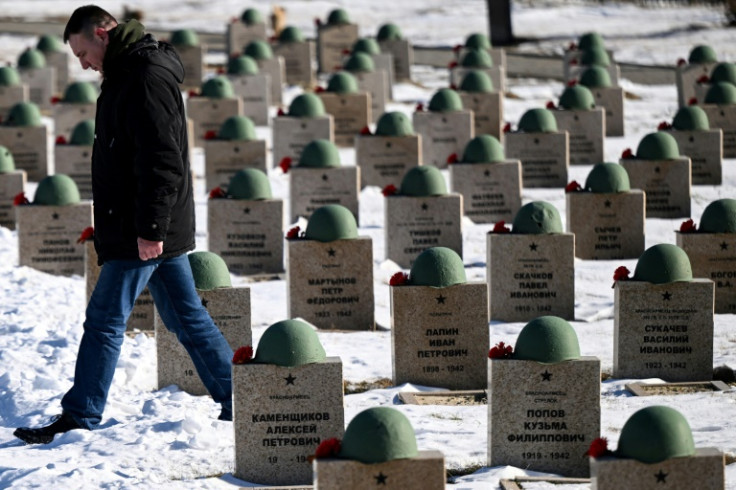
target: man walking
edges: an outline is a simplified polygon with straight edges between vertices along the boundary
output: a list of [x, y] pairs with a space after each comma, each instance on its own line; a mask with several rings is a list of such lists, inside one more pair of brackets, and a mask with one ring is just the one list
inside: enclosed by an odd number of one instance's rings
[[230, 360], [233, 352], [199, 300], [186, 253], [195, 247], [194, 204], [188, 150], [185, 111], [179, 85], [185, 76], [182, 64], [171, 45], [159, 42], [135, 19], [119, 24], [108, 12], [92, 4], [75, 9], [66, 26], [64, 37], [84, 69], [92, 69], [103, 74], [101, 93], [97, 101], [96, 130], [92, 159], [92, 170], [96, 249], [102, 267], [98, 282], [88, 304], [75, 372], [74, 384], [62, 399], [62, 414], [48, 426], [37, 428], [19, 428], [13, 434], [28, 443], [49, 443], [56, 434], [79, 428], [91, 430], [99, 425], [119, 355], [128, 317], [136, 299], [147, 284], [166, 327], [175, 333], [190, 355], [201, 379], [214, 400], [222, 405], [220, 420], [232, 420]]

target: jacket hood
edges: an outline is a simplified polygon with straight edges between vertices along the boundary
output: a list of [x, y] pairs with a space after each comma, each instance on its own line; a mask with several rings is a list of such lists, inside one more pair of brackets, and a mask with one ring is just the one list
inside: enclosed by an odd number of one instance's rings
[[146, 59], [148, 63], [162, 67], [170, 71], [179, 84], [184, 81], [184, 69], [181, 61], [173, 46], [168, 43], [158, 41], [152, 34], [145, 34], [143, 25], [134, 20], [124, 23], [120, 24], [110, 31], [110, 39], [103, 63], [103, 72], [106, 78], [113, 76], [117, 72], [128, 70], [139, 61]]

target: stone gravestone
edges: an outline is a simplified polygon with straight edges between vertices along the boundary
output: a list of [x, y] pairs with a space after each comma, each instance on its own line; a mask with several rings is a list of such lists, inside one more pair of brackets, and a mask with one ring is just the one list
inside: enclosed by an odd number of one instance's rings
[[73, 129], [69, 142], [58, 141], [54, 147], [55, 172], [69, 176], [74, 181], [79, 191], [80, 198], [86, 200], [92, 200], [92, 181], [91, 168], [92, 152], [95, 136], [95, 122], [91, 119], [79, 122]]
[[206, 81], [202, 86], [200, 94], [196, 96], [190, 95], [187, 101], [187, 114], [193, 120], [194, 128], [194, 146], [203, 146], [205, 140], [209, 134], [216, 134], [224, 122], [230, 117], [242, 115], [242, 100], [234, 94], [230, 81], [225, 76], [217, 76]]
[[355, 137], [372, 122], [370, 96], [367, 92], [359, 92], [357, 82], [354, 76], [348, 72], [338, 72], [331, 75], [326, 91], [318, 92], [327, 113], [333, 117], [335, 122], [334, 139], [335, 144], [342, 147], [348, 147], [353, 146]]
[[644, 136], [638, 145], [636, 155], [630, 155], [630, 150], [625, 151], [619, 163], [624, 167], [629, 176], [631, 185], [644, 191], [646, 195], [646, 217], [651, 218], [669, 218], [690, 217], [691, 207], [691, 167], [690, 158], [686, 156], [681, 156], [676, 141], [669, 133], [659, 131]]
[[462, 234], [461, 227], [463, 203], [462, 194], [448, 194], [444, 178], [438, 169], [428, 166], [418, 166], [410, 169], [404, 176], [398, 190], [392, 185], [386, 187], [383, 192], [386, 197], [385, 206], [385, 243], [386, 259], [392, 260], [402, 268], [410, 268], [418, 254], [430, 247], [448, 247], [462, 257]]
[[491, 41], [487, 35], [479, 32], [474, 32], [467, 36], [463, 45], [458, 45], [453, 48], [457, 60], [461, 60], [469, 51], [476, 50], [486, 51], [490, 55], [493, 66], [496, 66], [506, 68], [506, 58], [504, 48], [495, 48], [491, 46]]
[[[328, 205], [319, 208], [312, 213], [303, 237], [293, 237], [287, 241], [288, 266], [287, 271], [287, 311], [289, 317], [303, 319], [322, 329], [339, 330], [375, 330], [374, 307], [372, 238], [358, 236], [356, 219], [351, 211], [341, 205]], [[297, 226], [291, 234], [298, 233]]]
[[358, 32], [359, 28], [357, 24], [351, 23], [350, 19], [347, 13], [344, 9], [339, 8], [331, 11], [325, 24], [318, 23], [317, 30], [317, 52], [318, 70], [322, 73], [330, 73], [342, 66], [342, 61], [345, 51], [349, 52], [353, 45], [359, 38]]
[[736, 236], [736, 201], [732, 199], [720, 199], [710, 203], [703, 212], [700, 225], [697, 231], [691, 221], [685, 222], [676, 236], [676, 244], [684, 250], [689, 258], [694, 276], [698, 277], [709, 278], [715, 283], [715, 300], [714, 313], [736, 313], [736, 244], [734, 240]]
[[686, 253], [677, 246], [669, 244], [658, 244], [646, 250], [638, 260], [632, 280], [624, 280], [629, 271], [617, 269], [614, 302], [614, 343], [613, 376], [617, 378], [660, 378], [666, 381], [703, 381], [712, 379], [713, 368], [714, 282], [708, 279], [693, 279], [690, 262]]
[[39, 38], [36, 48], [43, 53], [47, 65], [54, 68], [56, 81], [55, 92], [62, 93], [69, 83], [69, 57], [68, 52], [61, 38], [51, 35], [44, 35]]
[[56, 92], [56, 73], [54, 68], [46, 65], [46, 60], [43, 54], [40, 50], [33, 48], [29, 48], [22, 52], [18, 59], [18, 72], [22, 83], [28, 86], [29, 90], [29, 100], [35, 104], [43, 111], [50, 111], [52, 107], [52, 98]]
[[0, 122], [5, 121], [9, 114], [12, 107], [18, 103], [29, 101], [29, 89], [27, 85], [21, 82], [20, 76], [15, 68], [8, 66], [0, 66]]
[[416, 130], [422, 137], [422, 153], [424, 165], [430, 165], [443, 169], [447, 167], [448, 158], [453, 154], [458, 155], [470, 139], [474, 138], [474, 118], [472, 112], [463, 108], [462, 101], [459, 95], [455, 90], [445, 88], [437, 91], [432, 97], [428, 106], [428, 111], [418, 110], [413, 114], [413, 123]]
[[84, 275], [84, 248], [77, 245], [76, 241], [80, 231], [92, 225], [92, 202], [80, 202], [79, 193], [73, 181], [68, 176], [57, 174], [45, 178], [38, 184], [33, 203], [19, 205], [15, 207], [18, 235], [19, 257], [19, 266], [28, 266], [46, 273], [68, 276], [75, 275]]
[[723, 158], [736, 158], [736, 86], [726, 82], [719, 82], [711, 86], [706, 95], [704, 104], [700, 107], [706, 112], [711, 128], [720, 128], [723, 132]]
[[252, 168], [267, 172], [267, 145], [265, 140], [258, 140], [253, 122], [245, 116], [231, 116], [225, 120], [220, 127], [216, 137], [204, 140], [205, 160], [205, 184], [207, 190], [217, 187], [227, 191], [228, 184], [235, 173], [245, 168]]
[[552, 205], [543, 201], [535, 201], [521, 207], [514, 218], [511, 232], [500, 223], [487, 236], [487, 275], [489, 286], [490, 319], [511, 322], [527, 321], [542, 315], [553, 315], [569, 320], [574, 320], [574, 273], [575, 235], [563, 232], [559, 211]]
[[24, 171], [15, 169], [15, 163], [11, 152], [5, 146], [0, 146], [0, 226], [4, 227], [10, 230], [15, 230], [16, 226], [14, 205], [15, 197], [24, 192], [26, 183], [26, 175]]
[[689, 105], [696, 97], [695, 86], [702, 77], [708, 77], [712, 69], [717, 63], [717, 57], [715, 52], [712, 47], [705, 45], [697, 45], [690, 51], [687, 62], [683, 59], [679, 61], [675, 69], [678, 103], [679, 107], [684, 107]]
[[181, 84], [182, 88], [187, 89], [195, 89], [200, 87], [203, 81], [205, 70], [205, 56], [207, 52], [207, 47], [200, 43], [199, 37], [193, 29], [179, 29], [172, 32], [170, 42], [174, 47], [180, 58], [185, 72], [184, 80]]
[[[563, 75], [566, 82], [575, 78], [579, 75], [581, 66], [585, 66], [581, 59], [585, 52], [603, 50], [607, 56], [609, 66], [612, 59], [612, 52], [606, 49], [604, 41], [601, 35], [597, 32], [586, 32], [580, 36], [576, 42], [571, 43], [569, 47], [564, 51], [563, 58]], [[617, 72], [613, 71], [612, 78], [614, 85], [618, 84]]]
[[284, 271], [283, 262], [283, 240], [284, 202], [279, 199], [273, 199], [268, 178], [261, 169], [249, 168], [236, 172], [227, 186], [227, 192], [221, 192], [219, 196], [212, 196], [208, 202], [208, 249], [221, 257], [232, 273], [242, 275], [278, 274]]
[[312, 88], [316, 83], [316, 74], [312, 64], [312, 60], [316, 59], [315, 48], [313, 43], [305, 40], [301, 31], [296, 26], [286, 26], [279, 35], [277, 42], [272, 45], [274, 55], [284, 58], [285, 74], [285, 82], [289, 85], [299, 85], [305, 88]]
[[414, 129], [411, 121], [406, 114], [399, 112], [389, 112], [383, 114], [377, 122], [375, 134], [364, 132], [355, 136], [356, 165], [360, 168], [361, 182], [361, 188], [371, 185], [383, 188], [391, 183], [396, 182], [410, 169], [421, 164], [421, 144], [420, 135], [414, 133]]
[[380, 486], [410, 490], [444, 490], [446, 480], [443, 454], [435, 450], [418, 451], [414, 430], [406, 416], [397, 409], [390, 407], [371, 407], [357, 414], [348, 425], [343, 440], [326, 440], [318, 447], [313, 465], [314, 471], [314, 487], [323, 490], [372, 490]]
[[487, 287], [486, 283], [469, 283], [466, 278], [463, 262], [459, 255], [450, 249], [443, 247], [431, 247], [419, 254], [413, 264], [408, 279], [402, 272], [392, 278], [391, 295], [391, 328], [393, 381], [396, 386], [406, 383], [441, 387], [451, 390], [463, 390], [484, 389], [487, 384], [485, 355], [489, 346]]
[[458, 64], [451, 63], [450, 74], [450, 80], [451, 86], [458, 86], [466, 75], [471, 71], [480, 71], [486, 74], [490, 79], [494, 87], [501, 93], [505, 93], [505, 70], [503, 66], [495, 66], [492, 61], [489, 51], [481, 49], [472, 49], [467, 51], [462, 55]]
[[236, 350], [232, 372], [235, 445], [235, 477], [250, 482], [268, 485], [298, 485], [312, 482], [313, 474], [310, 458], [322, 441], [332, 438], [341, 438], [344, 433], [343, 383], [342, 363], [339, 357], [327, 357], [312, 326], [300, 320], [291, 319], [273, 324], [262, 334], [255, 357], [249, 362], [252, 349], [244, 348]]
[[400, 82], [406, 82], [411, 80], [411, 67], [414, 61], [414, 56], [413, 47], [409, 41], [403, 38], [400, 28], [391, 22], [380, 26], [376, 36], [376, 39], [382, 52], [391, 53], [394, 65], [393, 68], [395, 79]]
[[504, 135], [502, 128], [503, 116], [502, 92], [495, 91], [490, 78], [482, 71], [474, 70], [468, 72], [463, 78], [458, 90], [464, 107], [473, 112], [474, 120], [474, 134], [479, 135], [490, 135], [501, 141]]
[[256, 62], [261, 73], [269, 75], [270, 83], [271, 103], [275, 105], [280, 105], [283, 99], [282, 94], [285, 77], [285, 63], [283, 58], [279, 56], [274, 56], [273, 52], [270, 46], [266, 41], [258, 40], [254, 40], [249, 43], [244, 50], [244, 54], [253, 58]]
[[22, 102], [13, 106], [8, 117], [3, 120], [3, 124], [0, 128], [0, 145], [6, 146], [13, 155], [16, 167], [26, 172], [29, 180], [36, 182], [40, 181], [50, 174], [48, 129], [41, 121], [41, 116], [38, 106], [31, 102]]
[[510, 346], [498, 345], [491, 350], [488, 368], [488, 466], [513, 466], [527, 470], [555, 473], [573, 477], [588, 477], [589, 465], [585, 452], [591, 442], [600, 436], [600, 360], [595, 357], [581, 357], [577, 334], [568, 322], [556, 316], [541, 316], [527, 323], [519, 334], [513, 353]]
[[696, 448], [689, 423], [678, 411], [666, 406], [653, 405], [639, 410], [629, 417], [621, 430], [617, 451], [610, 451], [604, 446], [595, 452], [593, 447], [588, 451], [596, 453], [590, 458], [591, 489], [595, 490], [640, 489], [668, 488], [674, 490], [687, 490], [697, 488], [717, 490], [725, 490], [725, 470], [724, 454], [714, 448]]
[[371, 56], [363, 52], [352, 53], [345, 63], [344, 69], [356, 78], [358, 89], [369, 94], [370, 98], [371, 116], [370, 122], [374, 123], [377, 122], [379, 116], [385, 112], [385, 107], [391, 96], [392, 83], [388, 69], [381, 69], [373, 60], [382, 56], [391, 57], [387, 55], [378, 54]]
[[250, 57], [245, 55], [230, 58], [227, 67], [227, 77], [233, 88], [233, 93], [243, 101], [243, 114], [249, 118], [256, 124], [262, 126], [269, 126], [269, 108], [271, 104], [271, 84], [270, 75], [259, 73], [258, 64]]
[[640, 189], [631, 190], [628, 175], [623, 166], [613, 163], [603, 163], [593, 166], [583, 188], [573, 181], [566, 191], [566, 230], [575, 236], [575, 256], [585, 260], [609, 260], [637, 258], [643, 253], [645, 245], [645, 195]]
[[290, 222], [295, 222], [300, 216], [308, 219], [316, 209], [329, 204], [338, 204], [349, 209], [358, 221], [359, 215], [360, 168], [355, 166], [341, 167], [340, 158], [336, 145], [326, 140], [315, 140], [308, 144], [302, 153], [297, 165], [288, 169], [289, 174], [290, 206]]
[[226, 27], [226, 52], [229, 56], [235, 53], [241, 53], [244, 49], [251, 41], [258, 40], [266, 41], [268, 37], [267, 32], [266, 24], [261, 14], [257, 9], [251, 8], [247, 8], [242, 13], [239, 19], [234, 17]]
[[507, 158], [520, 160], [522, 167], [522, 181], [525, 188], [561, 188], [567, 183], [569, 163], [569, 137], [567, 131], [559, 131], [555, 117], [551, 110], [539, 108], [528, 110], [523, 114], [519, 122], [517, 131], [505, 133], [503, 140]]
[[574, 165], [588, 165], [600, 162], [604, 160], [605, 122], [605, 109], [595, 107], [595, 103], [592, 93], [587, 87], [580, 85], [565, 88], [560, 98], [558, 110], [554, 111], [554, 115], [560, 130], [567, 131], [569, 138], [569, 164]]
[[604, 108], [605, 118], [605, 136], [609, 136], [613, 137], [624, 136], [624, 92], [623, 88], [617, 86], [613, 86], [608, 73], [603, 67], [593, 66], [582, 72], [580, 79], [580, 84], [588, 88], [593, 96], [596, 107]]
[[567, 71], [566, 82], [570, 83], [581, 78], [582, 74], [591, 68], [599, 68], [606, 72], [613, 86], [618, 86], [620, 78], [620, 66], [611, 62], [612, 55], [609, 51], [602, 47], [592, 47], [589, 49], [578, 51], [574, 63], [566, 65]]
[[53, 104], [54, 134], [67, 139], [71, 136], [72, 132], [77, 124], [83, 121], [95, 118], [98, 93], [92, 84], [88, 82], [74, 82], [67, 87], [62, 98]]
[[[239, 345], [251, 343], [251, 316], [250, 289], [246, 287], [232, 287], [227, 267], [220, 257], [213, 252], [193, 252], [187, 256], [191, 265], [196, 289], [203, 305], [230, 346], [234, 351]], [[199, 376], [188, 352], [173, 333], [169, 331], [156, 310], [154, 324], [155, 330], [157, 361], [158, 389], [171, 385], [176, 385], [183, 391], [195, 396], [208, 395], [207, 391]]]
[[484, 134], [473, 139], [466, 145], [464, 152], [460, 159], [449, 167], [451, 187], [452, 191], [463, 195], [463, 214], [476, 223], [493, 223], [499, 221], [511, 221], [521, 206], [522, 177], [521, 162], [517, 160], [507, 160], [504, 155], [503, 148], [499, 141], [492, 136]]
[[736, 64], [729, 62], [721, 62], [714, 65], [708, 77], [704, 76], [695, 83], [695, 102], [689, 105], [699, 104], [703, 104], [708, 91], [715, 84], [722, 82], [726, 82], [733, 85], [736, 84]]
[[720, 185], [722, 181], [723, 133], [722, 129], [710, 129], [708, 118], [701, 106], [686, 106], [679, 109], [674, 118], [671, 127], [667, 130], [673, 137], [677, 143], [680, 153], [691, 158], [691, 177], [693, 185]]
[[277, 117], [272, 120], [273, 128], [273, 162], [274, 166], [298, 161], [305, 146], [312, 141], [320, 139], [334, 141], [334, 118], [330, 115], [325, 113], [325, 108], [320, 97], [312, 93], [303, 93], [295, 98], [289, 107], [288, 113]]

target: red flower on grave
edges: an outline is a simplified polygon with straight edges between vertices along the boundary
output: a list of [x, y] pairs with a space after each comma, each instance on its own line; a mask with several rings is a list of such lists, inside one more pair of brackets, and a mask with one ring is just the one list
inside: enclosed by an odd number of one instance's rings
[[568, 47], [568, 50], [577, 50], [577, 44], [575, 42], [571, 42]]
[[567, 87], [573, 87], [577, 85], [578, 84], [578, 80], [576, 79], [572, 79], [567, 82]]
[[218, 67], [216, 71], [217, 74], [220, 75], [227, 73], [224, 67]]
[[288, 172], [292, 165], [292, 158], [290, 157], [285, 157], [279, 162], [279, 166], [284, 173], [288, 173]]
[[453, 51], [458, 54], [463, 47], [463, 45], [459, 44], [457, 44], [453, 47]]
[[234, 354], [232, 360], [232, 364], [245, 364], [249, 362], [253, 359], [253, 350], [252, 346], [248, 345], [249, 346], [243, 346], [237, 349]]
[[568, 193], [582, 191], [583, 189], [582, 187], [577, 181], [573, 180], [565, 187], [565, 193]]
[[24, 192], [20, 192], [14, 197], [13, 204], [14, 206], [30, 204], [30, 202], [26, 197]]
[[297, 239], [303, 237], [303, 234], [300, 235], [300, 228], [299, 226], [295, 226], [288, 231], [286, 235], [286, 239], [293, 240], [293, 239]]
[[321, 19], [317, 18], [314, 19], [315, 26], [319, 28], [320, 27], [322, 26], [322, 22]]
[[94, 228], [90, 226], [84, 229], [77, 240], [77, 244], [81, 244], [94, 237]]
[[458, 66], [458, 62], [453, 60], [449, 63], [448, 64], [448, 68], [451, 69], [457, 66]]
[[393, 274], [389, 282], [389, 286], [400, 286], [405, 285], [409, 283], [409, 274], [402, 272], [398, 272]]
[[687, 64], [687, 61], [683, 58], [679, 58], [677, 61], [677, 66], [683, 66]]
[[367, 126], [365, 126], [361, 129], [360, 134], [361, 135], [370, 135], [372, 134], [370, 128]]
[[351, 54], [351, 51], [348, 49], [343, 49], [342, 53], [343, 55], [347, 55]]
[[240, 20], [239, 18], [234, 16], [235, 17], [231, 17], [230, 22], [231, 23], [236, 23]]
[[188, 91], [188, 96], [191, 97], [197, 97], [200, 95], [198, 91], [193, 89]]
[[615, 287], [615, 283], [621, 280], [627, 280], [629, 279], [630, 271], [624, 266], [619, 266], [615, 271], [613, 276], [614, 282], [614, 283], [611, 288]]
[[692, 219], [688, 219], [681, 224], [679, 232], [684, 233], [692, 233], [697, 231], [696, 226], [693, 220]]
[[510, 228], [505, 225], [505, 221], [501, 220], [501, 221], [496, 222], [492, 231], [494, 233], [510, 233]]
[[277, 116], [284, 116], [286, 114], [282, 108], [279, 108], [277, 112]]
[[508, 133], [512, 131], [512, 128], [510, 123], [506, 123], [503, 128], [503, 133]]
[[52, 96], [50, 100], [52, 104], [56, 104], [60, 102], [62, 100], [61, 97], [57, 96]]
[[205, 140], [213, 140], [217, 138], [217, 132], [213, 130], [209, 130], [205, 132], [204, 137]]
[[631, 149], [630, 148], [626, 148], [622, 153], [621, 158], [624, 159], [629, 159], [634, 158], [634, 155]]
[[419, 104], [418, 102], [415, 108], [415, 112], [420, 112], [424, 111], [424, 105], [420, 102]]
[[672, 129], [672, 125], [669, 123], [665, 121], [661, 121], [663, 122], [660, 122], [657, 128], [659, 132], [660, 131], [668, 130]]
[[459, 160], [457, 153], [453, 153], [447, 157], [447, 164], [453, 164], [458, 162]]
[[693, 97], [688, 100], [688, 105], [697, 105], [698, 102], [696, 97]]
[[569, 64], [572, 66], [578, 65], [579, 64], [579, 60], [577, 58], [573, 58], [575, 59], [570, 60]]
[[316, 86], [314, 90], [315, 93], [321, 93], [326, 91], [326, 89], [324, 87], [320, 86]]
[[489, 351], [488, 357], [492, 359], [507, 359], [512, 357], [513, 351], [513, 347], [504, 343], [505, 342], [500, 342], [493, 347]]
[[67, 140], [66, 139], [63, 135], [60, 135], [56, 138], [55, 143], [57, 145], [65, 145], [67, 144]]
[[314, 455], [316, 459], [330, 458], [338, 456], [341, 448], [341, 440], [337, 438], [330, 438], [321, 442], [317, 448]]
[[220, 186], [213, 188], [209, 193], [209, 199], [221, 199], [226, 197], [226, 193]]
[[458, 89], [457, 85], [453, 83], [451, 84], [450, 84], [449, 88], [452, 90], [457, 91]]
[[613, 453], [608, 448], [608, 440], [604, 437], [600, 437], [593, 440], [590, 446], [585, 455], [590, 457], [597, 458], [608, 455], [610, 455]]
[[709, 82], [709, 80], [710, 80], [708, 75], [702, 75], [702, 76], [698, 78], [696, 82], [700, 84], [704, 84]]
[[548, 101], [545, 107], [548, 109], [556, 109], [556, 105], [552, 101]]
[[398, 193], [398, 190], [395, 185], [391, 184], [389, 184], [382, 189], [382, 192], [383, 196], [388, 197], [394, 195]]

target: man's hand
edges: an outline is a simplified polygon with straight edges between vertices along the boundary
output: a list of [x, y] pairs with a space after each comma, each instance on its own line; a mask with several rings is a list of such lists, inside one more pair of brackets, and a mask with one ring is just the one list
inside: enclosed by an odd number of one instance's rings
[[137, 241], [139, 253], [139, 258], [144, 261], [157, 258], [162, 253], [163, 249], [163, 241], [151, 241], [138, 237]]

